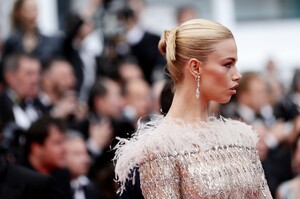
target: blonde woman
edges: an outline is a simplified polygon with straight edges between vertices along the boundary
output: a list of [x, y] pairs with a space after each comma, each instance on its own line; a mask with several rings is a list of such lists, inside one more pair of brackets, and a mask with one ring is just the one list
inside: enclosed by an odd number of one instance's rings
[[119, 194], [125, 198], [129, 198], [131, 189], [130, 184], [138, 184], [141, 191], [142, 197], [155, 199], [164, 198], [232, 198], [236, 199], [249, 198], [272, 198], [270, 194], [256, 148], [258, 137], [251, 127], [241, 122], [223, 118], [216, 118], [208, 115], [208, 102], [213, 101], [226, 104], [235, 93], [241, 76], [236, 67], [237, 57], [237, 47], [231, 31], [222, 25], [212, 21], [200, 19], [193, 19], [169, 31], [165, 31], [159, 43], [159, 50], [167, 58], [167, 67], [174, 84], [174, 96], [172, 104], [167, 114], [151, 121], [140, 125], [133, 137], [129, 140], [122, 140], [117, 147], [115, 159], [116, 163], [115, 168], [116, 178], [120, 185]]

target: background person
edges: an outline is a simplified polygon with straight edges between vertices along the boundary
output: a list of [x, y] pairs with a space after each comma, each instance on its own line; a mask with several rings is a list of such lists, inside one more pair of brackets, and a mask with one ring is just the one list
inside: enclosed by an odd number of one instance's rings
[[87, 176], [90, 167], [91, 161], [86, 147], [85, 142], [81, 134], [70, 130], [67, 134], [65, 143], [66, 155], [66, 166], [70, 172], [71, 176], [71, 180], [70, 182], [73, 195], [73, 199], [99, 199], [101, 198], [98, 192], [97, 185], [90, 180]]
[[46, 174], [53, 177], [58, 189], [62, 195], [63, 194], [65, 199], [71, 199], [70, 177], [70, 173], [66, 170], [65, 153], [65, 146], [64, 146], [66, 130], [65, 126], [61, 120], [53, 118], [49, 116], [43, 116], [31, 125], [26, 134], [26, 141], [24, 159], [24, 166], [30, 169], [39, 173]]

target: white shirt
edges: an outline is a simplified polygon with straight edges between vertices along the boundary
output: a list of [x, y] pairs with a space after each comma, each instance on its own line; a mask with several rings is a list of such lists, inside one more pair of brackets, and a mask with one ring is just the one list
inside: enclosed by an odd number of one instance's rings
[[86, 199], [84, 192], [83, 187], [89, 184], [90, 182], [90, 181], [87, 177], [82, 175], [77, 178], [73, 180], [71, 180], [71, 187], [74, 192], [73, 199]]

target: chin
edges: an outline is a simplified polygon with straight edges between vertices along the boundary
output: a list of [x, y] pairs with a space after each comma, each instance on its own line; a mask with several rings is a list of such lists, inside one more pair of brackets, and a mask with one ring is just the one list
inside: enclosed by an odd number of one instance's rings
[[229, 102], [231, 98], [230, 96], [229, 98], [227, 98], [216, 100], [215, 101], [220, 104], [225, 104]]

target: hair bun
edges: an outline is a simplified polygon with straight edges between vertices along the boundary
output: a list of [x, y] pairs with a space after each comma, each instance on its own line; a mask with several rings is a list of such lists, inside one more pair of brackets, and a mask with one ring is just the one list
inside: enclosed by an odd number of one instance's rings
[[171, 61], [175, 61], [176, 59], [176, 40], [177, 32], [177, 28], [173, 28], [169, 33], [168, 35], [167, 42], [167, 48], [166, 46], [167, 55], [170, 59]]
[[162, 35], [158, 45], [158, 48], [160, 52], [163, 56], [167, 56], [166, 55], [167, 39], [170, 32], [169, 30], [165, 30]]
[[173, 28], [171, 31], [167, 30], [164, 31], [160, 40], [158, 47], [159, 50], [162, 55], [167, 57], [167, 61], [169, 58], [171, 61], [175, 61], [176, 59], [176, 42], [177, 28]]

